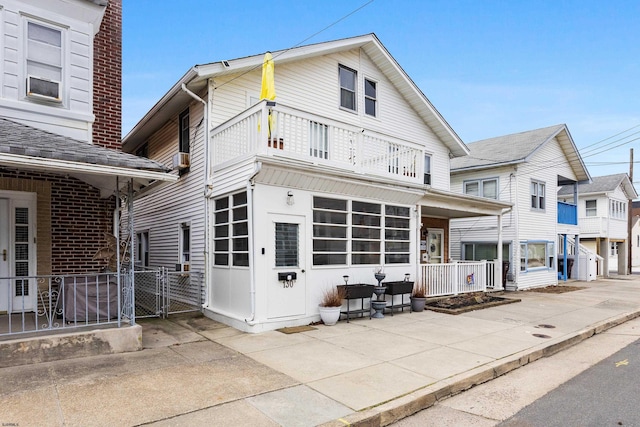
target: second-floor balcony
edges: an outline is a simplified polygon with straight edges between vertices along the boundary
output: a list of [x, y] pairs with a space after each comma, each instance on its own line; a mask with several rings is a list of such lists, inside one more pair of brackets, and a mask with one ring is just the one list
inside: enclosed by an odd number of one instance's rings
[[626, 239], [627, 237], [627, 219], [620, 219], [596, 216], [592, 216], [588, 217], [580, 217], [580, 232], [583, 237], [604, 237]]
[[561, 202], [557, 202], [557, 222], [560, 224], [578, 225], [577, 206], [572, 204]]
[[419, 184], [430, 183], [430, 175], [424, 175], [424, 147], [415, 143], [365, 129], [317, 115], [281, 105], [268, 105], [266, 101], [262, 101], [212, 130], [211, 137], [211, 165], [215, 167], [247, 155], [277, 155], [344, 169], [350, 171], [403, 180]]

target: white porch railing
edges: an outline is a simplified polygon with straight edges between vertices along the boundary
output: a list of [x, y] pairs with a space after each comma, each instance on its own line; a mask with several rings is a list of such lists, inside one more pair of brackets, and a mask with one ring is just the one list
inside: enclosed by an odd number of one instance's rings
[[495, 267], [497, 263], [493, 261], [462, 261], [453, 263], [439, 264], [421, 264], [421, 281], [426, 290], [429, 297], [435, 296], [456, 295], [461, 293], [478, 292], [485, 291], [489, 288], [501, 288], [501, 285], [495, 287], [494, 283], [496, 276]]
[[262, 101], [212, 130], [211, 163], [213, 167], [245, 155], [255, 154], [270, 155], [280, 155], [358, 172], [396, 178], [417, 183], [422, 182], [424, 172], [422, 147], [417, 144], [390, 136], [359, 128], [352, 125], [281, 105], [268, 106], [266, 101]]

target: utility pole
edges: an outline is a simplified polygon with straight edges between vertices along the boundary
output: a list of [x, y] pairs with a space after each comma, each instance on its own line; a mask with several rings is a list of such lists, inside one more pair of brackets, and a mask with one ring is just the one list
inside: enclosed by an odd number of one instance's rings
[[[633, 243], [632, 236], [632, 225], [633, 215], [632, 211], [633, 207], [633, 200], [630, 199], [628, 202], [628, 240], [627, 250], [628, 260], [627, 273], [632, 275], [632, 264], [633, 256], [632, 258]], [[633, 148], [630, 148], [630, 159], [629, 176], [632, 186], [634, 181], [633, 176], [633, 171], [634, 157]]]

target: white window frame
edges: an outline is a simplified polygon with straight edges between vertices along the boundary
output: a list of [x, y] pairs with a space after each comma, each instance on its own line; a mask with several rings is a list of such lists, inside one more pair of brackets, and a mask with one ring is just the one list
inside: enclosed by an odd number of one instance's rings
[[[358, 85], [358, 75], [357, 71], [351, 68], [341, 64], [339, 64], [339, 86], [340, 90], [339, 97], [339, 104], [340, 108], [346, 111], [353, 112], [357, 112], [358, 100], [358, 95], [357, 91]], [[347, 87], [342, 85], [342, 70], [349, 72], [353, 74], [353, 89]], [[347, 91], [353, 93], [353, 108], [343, 105], [342, 100], [342, 95], [343, 91]]]
[[546, 209], [546, 183], [538, 180], [532, 179], [530, 185], [530, 206], [532, 210], [544, 212]]
[[[597, 200], [595, 199], [591, 199], [589, 200], [585, 200], [585, 216], [588, 217], [596, 217], [597, 215]], [[589, 206], [590, 202], [593, 202], [593, 206]]]
[[[366, 77], [364, 79], [363, 95], [364, 93], [364, 112], [366, 116], [373, 117], [378, 117], [378, 83], [376, 80]], [[374, 92], [373, 96], [367, 95], [367, 84], [368, 82], [372, 83], [374, 87]], [[367, 100], [373, 102], [373, 107], [374, 109], [373, 114], [367, 112]]]
[[[520, 241], [520, 271], [524, 273], [532, 271], [541, 271], [554, 269], [556, 256], [555, 253], [555, 242], [540, 240]], [[544, 264], [531, 267], [529, 265], [529, 246], [544, 246], [544, 252], [543, 257], [544, 259]], [[540, 257], [535, 258], [540, 260]]]
[[[67, 98], [67, 76], [69, 68], [69, 50], [67, 47], [68, 42], [67, 27], [48, 22], [42, 21], [30, 16], [23, 16], [22, 22], [23, 26], [23, 73], [21, 94], [23, 99], [35, 102], [49, 102], [53, 101], [56, 103], [51, 105], [65, 105]], [[29, 25], [31, 24], [50, 29], [60, 33], [60, 65], [49, 62], [42, 58], [30, 58], [29, 40]], [[58, 91], [60, 100], [48, 99], [44, 96], [27, 96], [27, 80], [30, 76], [40, 78], [47, 80], [56, 81], [59, 85]], [[59, 68], [60, 72], [59, 81], [46, 75], [37, 75], [42, 73], [33, 73], [29, 71], [29, 62], [34, 63], [40, 63], [46, 67]]]
[[[240, 268], [248, 268], [250, 263], [249, 250], [249, 225], [247, 197], [246, 190], [216, 198], [214, 202], [214, 256], [213, 262], [215, 268], [227, 268], [231, 267]], [[237, 243], [241, 241], [247, 241], [246, 250], [239, 250]], [[226, 207], [216, 208], [217, 201], [226, 200]], [[218, 229], [222, 230], [226, 227], [226, 236], [221, 236], [216, 233]], [[235, 200], [240, 197], [245, 197], [245, 202], [241, 203]], [[221, 215], [221, 220], [226, 212], [226, 221], [218, 220], [217, 215]], [[247, 229], [246, 234], [239, 233], [242, 228]], [[222, 258], [226, 256], [226, 262], [222, 262]], [[226, 245], [226, 249], [217, 249]], [[242, 261], [246, 259], [246, 264]]]
[[[179, 228], [179, 253], [178, 257], [179, 263], [182, 266], [180, 270], [183, 271], [189, 271], [190, 269], [192, 250], [192, 231], [190, 222], [181, 222]], [[185, 245], [185, 234], [188, 241]]]
[[428, 185], [432, 185], [433, 180], [432, 179], [432, 172], [431, 168], [432, 160], [432, 155], [429, 153], [425, 153], [424, 156], [424, 161], [423, 165], [424, 173], [424, 177], [423, 184]]
[[[469, 194], [467, 187], [472, 184], [477, 184], [478, 188], [478, 192], [477, 196], [497, 200], [499, 199], [498, 194], [499, 196], [499, 179], [496, 177], [492, 178], [489, 178], [472, 180], [468, 180], [463, 182], [463, 190], [464, 194]], [[495, 182], [495, 197], [489, 197], [484, 194], [484, 189], [485, 183], [489, 182]]]

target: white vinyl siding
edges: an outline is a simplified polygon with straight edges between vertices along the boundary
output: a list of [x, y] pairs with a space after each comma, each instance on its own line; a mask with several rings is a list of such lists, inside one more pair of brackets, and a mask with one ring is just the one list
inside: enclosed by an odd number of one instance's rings
[[[94, 34], [93, 23], [83, 21], [95, 12], [95, 5], [83, 2], [66, 11], [54, 10], [58, 2], [30, 2], [5, 0], [0, 8], [0, 94], [0, 116], [17, 120], [40, 129], [84, 141], [90, 141], [93, 107], [92, 91], [93, 85], [93, 44]], [[60, 82], [61, 103], [48, 102], [27, 96], [27, 75], [33, 75]], [[36, 36], [36, 28], [44, 30], [44, 37]], [[33, 40], [29, 41], [29, 27], [31, 23]], [[60, 40], [56, 39], [55, 32], [59, 30]], [[93, 9], [89, 13], [86, 8]]]
[[[437, 189], [449, 190], [449, 150], [416, 113], [386, 77], [364, 53], [356, 49], [351, 51], [330, 54], [297, 62], [280, 64], [276, 62], [275, 71], [278, 95], [276, 101], [280, 105], [289, 106], [334, 120], [422, 145], [431, 156], [431, 174], [432, 186]], [[252, 94], [258, 94], [260, 90], [260, 69], [250, 74], [221, 76], [208, 86], [211, 90], [215, 87], [211, 112], [210, 126], [214, 128], [225, 121], [247, 109]], [[377, 98], [384, 101], [385, 106], [378, 105], [378, 117], [372, 117], [364, 114], [364, 97], [360, 95], [356, 97], [358, 114], [339, 108], [340, 87], [337, 69], [341, 64], [358, 71], [358, 80], [357, 87], [362, 88], [364, 84], [364, 76], [377, 82]], [[324, 96], [313, 96], [321, 92]], [[384, 117], [381, 112], [384, 107]]]

